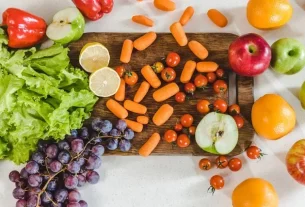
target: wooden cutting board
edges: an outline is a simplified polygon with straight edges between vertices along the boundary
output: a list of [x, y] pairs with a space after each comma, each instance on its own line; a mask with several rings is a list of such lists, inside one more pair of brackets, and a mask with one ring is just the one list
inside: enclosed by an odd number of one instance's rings
[[[152, 99], [152, 94], [155, 90], [150, 89], [144, 100], [140, 103], [146, 105], [148, 109], [147, 114], [151, 119], [156, 111], [162, 104], [167, 103], [174, 107], [174, 114], [162, 127], [156, 127], [150, 119], [149, 125], [145, 125], [142, 133], [137, 133], [132, 143], [133, 145], [131, 151], [124, 153], [117, 151], [108, 152], [108, 154], [117, 155], [138, 155], [138, 150], [154, 132], [159, 132], [161, 137], [167, 129], [172, 129], [183, 114], [190, 113], [194, 118], [195, 127], [203, 117], [197, 112], [196, 107], [197, 101], [201, 99], [207, 99], [212, 102], [219, 97], [229, 101], [228, 93], [216, 95], [211, 87], [201, 90], [197, 89], [193, 97], [190, 97], [189, 100], [182, 104], [176, 102], [174, 97], [171, 98], [161, 103], [157, 103]], [[178, 45], [170, 33], [159, 33], [157, 39], [152, 46], [143, 51], [138, 51], [134, 50], [131, 61], [129, 64], [134, 71], [139, 75], [139, 81], [135, 86], [126, 88], [126, 99], [133, 99], [134, 95], [143, 79], [140, 70], [144, 65], [148, 64], [152, 65], [154, 62], [162, 60], [169, 52], [174, 51], [178, 53], [181, 57], [181, 62], [175, 69], [177, 73], [176, 81], [183, 91], [183, 84], [180, 83], [179, 78], [184, 65], [187, 60], [191, 60], [200, 61], [192, 53], [187, 46], [183, 47], [178, 46]], [[128, 38], [134, 40], [144, 34], [136, 33], [86, 33], [80, 40], [69, 45], [72, 64], [79, 67], [78, 59], [80, 51], [85, 44], [91, 42], [100, 42], [108, 48], [111, 58], [109, 66], [114, 67], [121, 64], [119, 60], [122, 44], [124, 40]], [[237, 76], [236, 81], [237, 103], [240, 105], [242, 113], [245, 119], [245, 124], [243, 128], [239, 130], [239, 140], [235, 150], [229, 154], [232, 156], [239, 154], [252, 143], [254, 131], [251, 125], [251, 108], [254, 102], [253, 93], [253, 79], [251, 78]], [[228, 48], [230, 44], [237, 36], [233, 34], [225, 33], [187, 33], [189, 40], [196, 40], [205, 45], [209, 52], [209, 56], [206, 60], [217, 62], [222, 69], [227, 69], [227, 73], [230, 73], [228, 62]], [[162, 140], [152, 154], [155, 155], [177, 155], [188, 154], [196, 156], [206, 156], [213, 155], [200, 149], [197, 145], [193, 136], [189, 147], [183, 149]], [[117, 118], [106, 108], [105, 104], [108, 98], [101, 98], [95, 106], [91, 118], [98, 117], [116, 122]], [[138, 115], [130, 112], [128, 119], [135, 120]], [[163, 80], [162, 86], [166, 84]]]

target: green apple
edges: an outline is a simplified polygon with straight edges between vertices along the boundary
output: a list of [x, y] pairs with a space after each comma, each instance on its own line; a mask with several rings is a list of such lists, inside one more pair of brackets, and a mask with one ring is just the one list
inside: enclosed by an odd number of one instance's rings
[[272, 55], [271, 64], [272, 69], [279, 73], [283, 74], [287, 74], [289, 75], [294, 74], [300, 71], [305, 65], [305, 48], [303, 44], [297, 40], [290, 38], [282, 38], [273, 43], [271, 47], [272, 51]]
[[76, 8], [67, 8], [65, 9], [60, 11], [55, 14], [53, 18], [53, 22], [48, 26], [46, 33], [49, 39], [53, 40], [55, 42], [62, 44], [66, 44], [70, 42], [78, 40], [83, 35], [85, 26], [85, 20], [83, 16], [80, 11]]
[[299, 98], [301, 102], [303, 108], [305, 109], [305, 82], [303, 82], [303, 83], [300, 90], [299, 94]]
[[237, 126], [235, 120], [229, 115], [213, 112], [208, 114], [201, 120], [196, 129], [195, 136], [196, 142], [199, 146], [201, 148], [205, 151], [209, 152], [213, 154], [227, 154], [233, 151], [233, 150], [237, 144], [238, 140], [238, 135], [239, 135]]

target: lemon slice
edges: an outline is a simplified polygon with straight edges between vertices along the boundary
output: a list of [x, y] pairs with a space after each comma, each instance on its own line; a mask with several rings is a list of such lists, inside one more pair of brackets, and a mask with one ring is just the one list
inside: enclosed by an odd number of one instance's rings
[[113, 69], [108, 67], [104, 67], [96, 71], [90, 75], [89, 80], [89, 87], [92, 92], [97, 96], [102, 97], [108, 97], [114, 95], [118, 90], [120, 83], [120, 78], [117, 72]]
[[83, 69], [88, 72], [91, 73], [101, 68], [106, 67], [109, 65], [110, 57], [108, 49], [103, 45], [97, 42], [93, 42], [91, 43], [87, 43], [82, 49], [80, 53], [79, 62]]

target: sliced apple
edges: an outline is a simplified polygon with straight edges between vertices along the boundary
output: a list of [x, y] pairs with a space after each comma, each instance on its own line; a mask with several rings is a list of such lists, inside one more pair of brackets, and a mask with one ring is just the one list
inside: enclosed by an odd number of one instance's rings
[[228, 115], [214, 112], [211, 112], [204, 117], [197, 126], [195, 135], [196, 141], [200, 148], [201, 148], [205, 151], [215, 154], [226, 154], [230, 153], [234, 149], [237, 144], [238, 140], [238, 129], [236, 123], [232, 117]]

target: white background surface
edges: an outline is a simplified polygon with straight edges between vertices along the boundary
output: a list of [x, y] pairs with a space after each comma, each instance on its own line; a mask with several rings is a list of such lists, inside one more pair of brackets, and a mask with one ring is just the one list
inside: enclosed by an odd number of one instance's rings
[[[200, 157], [185, 156], [181, 157], [150, 157], [146, 158], [136, 157], [103, 157], [103, 167], [99, 170], [102, 180], [96, 185], [88, 185], [82, 189], [82, 198], [88, 202], [90, 207], [206, 207], [231, 207], [231, 194], [235, 186], [246, 178], [253, 177], [258, 177], [266, 179], [274, 185], [280, 198], [280, 207], [304, 207], [305, 188], [294, 181], [286, 171], [285, 162], [286, 153], [295, 141], [304, 137], [305, 114], [297, 98], [297, 94], [301, 85], [305, 79], [305, 70], [296, 75], [288, 76], [277, 75], [271, 71], [267, 71], [261, 76], [255, 79], [255, 99], [267, 93], [278, 93], [288, 101], [297, 112], [297, 126], [293, 132], [278, 141], [267, 141], [256, 136], [254, 141], [267, 155], [260, 162], [247, 159], [244, 154], [240, 156], [244, 164], [243, 168], [238, 173], [231, 173], [229, 169], [221, 170], [214, 169], [208, 172], [200, 171], [197, 166]], [[294, 14], [289, 24], [279, 29], [271, 31], [259, 31], [249, 25], [246, 18], [246, 0], [175, 0], [177, 7], [176, 11], [168, 13], [156, 10], [152, 4], [152, 0], [145, 0], [141, 3], [134, 0], [115, 0], [115, 6], [113, 12], [96, 22], [88, 22], [86, 26], [86, 32], [143, 32], [151, 30], [131, 22], [130, 18], [134, 15], [139, 14], [147, 15], [155, 20], [155, 25], [152, 29], [157, 32], [169, 32], [169, 26], [173, 21], [177, 21], [185, 8], [191, 4], [195, 9], [195, 15], [185, 28], [186, 32], [229, 32], [241, 35], [246, 33], [253, 32], [260, 34], [271, 44], [280, 37], [293, 37], [305, 43], [305, 0], [292, 0]], [[27, 10], [50, 21], [55, 12], [73, 5], [70, 0], [0, 0], [0, 14], [8, 7], [16, 7]], [[0, 207], [15, 207], [15, 201], [11, 193], [14, 186], [8, 179], [8, 174], [12, 169], [21, 169], [9, 162], [0, 161]], [[211, 8], [216, 8], [222, 11], [229, 19], [229, 25], [225, 28], [221, 29], [211, 23], [205, 13]], [[226, 184], [224, 189], [216, 192], [214, 196], [205, 192], [209, 186], [209, 178], [216, 173], [224, 176]]]

